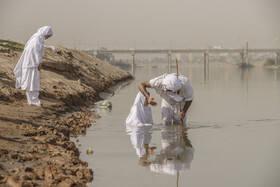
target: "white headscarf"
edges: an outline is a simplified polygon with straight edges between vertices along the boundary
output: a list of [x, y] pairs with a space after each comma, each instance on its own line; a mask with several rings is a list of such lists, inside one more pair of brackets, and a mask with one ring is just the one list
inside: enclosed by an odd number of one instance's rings
[[42, 58], [44, 54], [44, 50], [45, 36], [48, 35], [53, 35], [53, 32], [50, 26], [45, 26], [41, 28], [34, 34], [32, 36], [25, 45], [24, 50], [14, 70], [14, 74], [16, 77], [16, 88], [20, 88], [22, 85], [22, 81], [26, 79], [27, 78], [25, 74], [21, 69], [28, 68], [38, 67], [42, 60]]
[[162, 84], [163, 85], [169, 90], [170, 90], [175, 93], [177, 91], [181, 88], [181, 81], [175, 76], [177, 75], [171, 74], [167, 74], [169, 75], [165, 75], [167, 76], [163, 79]]
[[44, 46], [45, 38], [45, 36], [49, 36], [53, 35], [53, 32], [50, 26], [45, 26], [43, 27], [42, 27], [39, 29], [38, 30], [35, 34], [33, 34], [26, 44], [25, 47], [25, 48], [31, 43], [35, 40], [40, 40], [41, 44], [42, 42]]
[[176, 101], [179, 102], [183, 100], [183, 97], [179, 96], [181, 95], [176, 94], [176, 90], [177, 91], [181, 89], [181, 81], [177, 78], [175, 74], [169, 74], [163, 79], [162, 84], [163, 85], [165, 89], [171, 90], [172, 91], [167, 91], [165, 90], [166, 94], [171, 98]]
[[136, 97], [133, 105], [127, 118], [126, 119], [126, 125], [134, 126], [138, 126], [149, 125], [153, 124], [152, 113], [151, 109], [149, 105], [145, 106], [144, 105], [145, 99], [146, 99], [144, 95], [140, 92], [139, 92]]

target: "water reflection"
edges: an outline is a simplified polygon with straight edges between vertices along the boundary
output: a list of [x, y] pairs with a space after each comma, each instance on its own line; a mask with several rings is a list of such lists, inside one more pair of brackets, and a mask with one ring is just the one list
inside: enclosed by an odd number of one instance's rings
[[130, 135], [131, 141], [134, 148], [139, 159], [139, 164], [148, 168], [150, 171], [172, 175], [177, 175], [179, 178], [179, 173], [191, 168], [189, 167], [194, 157], [194, 149], [190, 141], [187, 136], [187, 127], [180, 125], [163, 125], [161, 131], [161, 149], [156, 151], [154, 150], [158, 147], [150, 146], [152, 138], [153, 131], [152, 130], [152, 125], [147, 126], [135, 127], [127, 126], [127, 134]]
[[139, 164], [143, 166], [148, 166], [151, 164], [147, 160], [150, 154], [151, 155], [152, 154], [154, 149], [156, 149], [156, 147], [150, 147], [149, 145], [151, 142], [152, 137], [152, 133], [151, 128], [152, 130], [152, 125], [134, 126], [126, 125], [126, 130], [128, 135], [130, 135], [131, 142], [135, 150], [137, 155], [139, 158]]
[[248, 95], [248, 88], [249, 90], [248, 82], [249, 68], [250, 67], [244, 67], [246, 68], [241, 68], [241, 79], [242, 81], [245, 85], [246, 91]]
[[187, 136], [187, 130], [185, 126], [179, 125], [167, 126], [162, 126], [162, 148], [159, 153], [155, 155], [155, 158], [151, 160], [150, 170], [159, 173], [163, 173], [173, 175], [177, 175], [181, 172], [186, 171], [184, 170], [190, 169], [190, 164], [194, 157], [194, 149], [190, 141]]
[[[242, 186], [250, 187], [261, 186], [266, 183], [271, 184], [266, 177], [272, 173], [276, 180], [279, 169], [277, 162], [279, 155], [279, 120], [280, 102], [279, 98], [280, 90], [280, 70], [257, 68], [243, 69], [224, 64], [210, 64], [210, 81], [205, 85], [203, 81], [203, 65], [182, 64], [180, 72], [190, 78], [196, 95], [195, 101], [189, 112], [191, 131], [174, 126], [163, 127], [159, 124], [161, 120], [161, 112], [160, 107], [152, 108], [155, 125], [146, 128], [130, 130], [129, 136], [123, 132], [125, 127], [124, 122], [138, 90], [137, 86], [139, 82], [147, 81], [147, 77], [164, 74], [167, 67], [159, 63], [157, 67], [147, 66], [136, 68], [134, 82], [116, 91], [116, 95], [110, 99], [113, 107], [111, 112], [106, 113], [99, 108], [95, 110], [103, 116], [89, 130], [86, 136], [79, 138], [82, 152], [81, 158], [89, 163], [89, 167], [92, 167], [96, 175], [95, 180], [90, 186], [120, 186], [124, 187], [149, 185], [154, 187], [163, 186], [176, 186], [176, 178], [178, 176], [179, 187], [188, 186], [225, 186], [229, 187]], [[85, 150], [90, 147], [94, 149], [94, 156], [85, 155]], [[247, 176], [242, 180], [235, 180], [241, 176]], [[161, 97], [156, 94], [155, 99], [159, 101]], [[209, 147], [209, 143], [216, 147]], [[172, 72], [177, 72], [173, 67]], [[260, 147], [265, 150], [260, 152]], [[232, 151], [233, 146], [236, 150]]]
[[266, 73], [266, 77], [276, 82], [280, 80], [280, 68], [264, 68], [264, 72]]

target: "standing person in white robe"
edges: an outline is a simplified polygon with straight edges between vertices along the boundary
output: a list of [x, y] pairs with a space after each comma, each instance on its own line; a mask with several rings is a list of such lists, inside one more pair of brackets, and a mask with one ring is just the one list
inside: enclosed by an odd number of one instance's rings
[[[166, 125], [167, 124], [171, 124], [172, 122], [175, 124], [180, 124], [182, 119], [185, 124], [188, 116], [186, 114], [194, 98], [193, 90], [191, 85], [187, 77], [179, 75], [178, 79], [175, 73], [173, 74], [165, 74], [145, 82], [138, 84], [139, 89], [142, 93], [147, 99], [149, 104], [156, 107], [157, 103], [154, 100], [154, 98], [148, 94], [146, 88], [152, 88], [159, 94], [162, 99], [161, 109], [162, 115], [162, 124]], [[181, 113], [179, 107], [179, 102], [181, 102]]]
[[53, 32], [50, 26], [45, 26], [41, 28], [29, 39], [24, 48], [24, 50], [14, 70], [14, 74], [16, 77], [16, 88], [20, 88], [26, 91], [27, 99], [29, 105], [33, 105], [41, 107], [41, 103], [39, 99], [40, 82], [39, 71], [41, 70], [41, 66], [42, 58], [44, 54], [44, 48], [45, 40], [52, 36]]

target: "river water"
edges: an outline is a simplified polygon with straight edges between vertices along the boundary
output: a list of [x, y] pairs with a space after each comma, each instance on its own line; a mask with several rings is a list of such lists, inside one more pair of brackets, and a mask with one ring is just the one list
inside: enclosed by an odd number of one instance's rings
[[[125, 120], [133, 103], [138, 90], [137, 85], [142, 82], [163, 74], [168, 71], [167, 66], [162, 64], [156, 65], [143, 64], [136, 67], [135, 72], [135, 80], [119, 88], [114, 96], [110, 98], [113, 106], [111, 110], [99, 109], [93, 109], [102, 116], [87, 131], [86, 136], [80, 136], [77, 145], [81, 152], [81, 159], [87, 161], [94, 172], [94, 180], [88, 186], [101, 187], [170, 187], [174, 186], [205, 187], [280, 187], [280, 181], [279, 175], [280, 169], [280, 69], [264, 69], [260, 67], [255, 67], [248, 69], [243, 69], [224, 63], [210, 64], [209, 79], [205, 80], [203, 65], [192, 65], [180, 62], [179, 72], [189, 78], [194, 90], [195, 98], [188, 112], [187, 127], [175, 126], [165, 127], [161, 125], [160, 98], [153, 90], [149, 91], [158, 103], [158, 107], [152, 107], [154, 124], [151, 128], [139, 129], [126, 129]], [[91, 155], [85, 154], [88, 148], [92, 148], [95, 152]], [[170, 71], [175, 72], [175, 66]], [[71, 139], [76, 142], [76, 137]]]

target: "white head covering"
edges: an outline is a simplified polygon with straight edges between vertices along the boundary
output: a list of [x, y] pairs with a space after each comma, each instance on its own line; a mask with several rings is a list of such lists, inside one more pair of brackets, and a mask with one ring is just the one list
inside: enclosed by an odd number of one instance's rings
[[178, 102], [182, 101], [183, 99], [183, 97], [182, 97], [175, 92], [181, 89], [181, 82], [177, 77], [175, 74], [169, 74], [163, 79], [162, 84], [163, 85], [165, 89], [171, 90], [172, 91], [167, 91], [165, 90], [167, 96]]
[[53, 35], [53, 32], [51, 27], [49, 26], [46, 26], [39, 28], [37, 32], [31, 36], [31, 37], [28, 41], [25, 46], [25, 48], [31, 43], [35, 40], [40, 40], [40, 42], [44, 45], [45, 40], [45, 36], [49, 36]]
[[169, 75], [165, 75], [167, 76], [163, 79], [162, 84], [163, 85], [169, 90], [170, 90], [175, 93], [177, 91], [181, 88], [181, 81], [175, 76], [177, 75], [171, 74], [167, 74]]
[[149, 125], [153, 124], [152, 113], [151, 109], [149, 105], [145, 106], [144, 105], [145, 99], [146, 99], [144, 95], [140, 92], [139, 92], [136, 97], [134, 103], [126, 120], [126, 125], [134, 126], [138, 126]]
[[49, 26], [43, 26], [45, 27], [40, 27], [42, 28], [38, 29], [37, 34], [40, 36], [49, 36], [53, 35], [53, 32], [51, 27]]
[[[38, 67], [42, 60], [42, 58], [44, 54], [44, 49], [45, 37], [43, 36], [49, 35], [53, 35], [53, 32], [50, 26], [45, 26], [41, 28], [34, 34], [32, 36], [25, 45], [24, 50], [14, 70], [14, 74], [16, 77], [16, 88], [20, 88], [20, 87], [24, 90], [28, 89], [25, 87], [34, 87], [34, 85], [29, 86], [31, 85], [29, 84], [34, 84], [34, 82], [38, 83], [40, 81], [35, 81], [27, 82], [25, 81], [31, 80], [35, 80], [30, 77], [33, 73], [27, 74], [23, 69]], [[39, 85], [35, 85], [36, 89], [37, 88], [41, 87]]]

